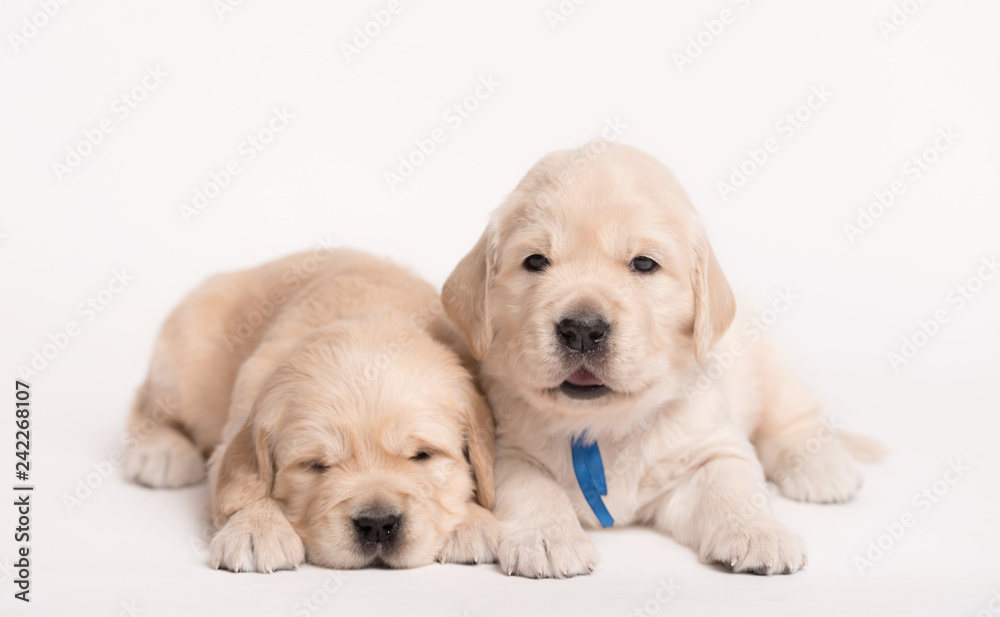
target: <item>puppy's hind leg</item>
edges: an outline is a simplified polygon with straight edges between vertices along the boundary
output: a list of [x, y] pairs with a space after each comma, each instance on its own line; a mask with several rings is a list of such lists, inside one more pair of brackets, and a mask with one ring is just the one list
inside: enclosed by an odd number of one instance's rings
[[245, 287], [253, 288], [253, 272], [213, 276], [181, 302], [164, 323], [154, 348], [146, 382], [138, 391], [129, 421], [128, 453], [126, 463], [126, 478], [151, 487], [179, 487], [198, 482], [206, 476], [205, 456], [218, 445], [230, 404], [230, 397], [237, 371], [266, 328], [258, 327], [234, 346], [230, 334], [253, 297], [240, 292]]
[[138, 392], [129, 425], [128, 449], [125, 466], [125, 474], [127, 479], [152, 488], [176, 488], [196, 483], [202, 480], [206, 474], [205, 458], [188, 436], [178, 429], [171, 417], [175, 415], [177, 402], [172, 396], [151, 401], [148, 386], [144, 385]]
[[761, 400], [761, 410], [758, 424], [751, 438], [768, 479], [776, 483], [783, 495], [796, 500], [821, 503], [843, 502], [851, 498], [861, 486], [862, 478], [854, 460], [872, 460], [879, 456], [880, 446], [871, 440], [839, 433], [824, 417], [818, 400], [802, 383], [773, 347], [763, 343], [757, 351], [757, 366]]

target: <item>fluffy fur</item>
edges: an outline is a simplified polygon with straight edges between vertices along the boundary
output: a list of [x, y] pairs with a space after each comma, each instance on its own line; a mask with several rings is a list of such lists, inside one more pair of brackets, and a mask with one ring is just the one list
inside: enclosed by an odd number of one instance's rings
[[[231, 570], [267, 572], [295, 567], [304, 561], [335, 568], [358, 568], [377, 563], [402, 569], [434, 562], [487, 562], [494, 561], [498, 528], [489, 510], [493, 493], [493, 437], [490, 413], [470, 374], [468, 351], [443, 314], [438, 296], [428, 284], [400, 268], [360, 252], [327, 250], [289, 257], [251, 270], [214, 276], [197, 289], [169, 316], [156, 345], [148, 379], [140, 390], [130, 424], [133, 438], [126, 469], [133, 480], [152, 487], [176, 487], [200, 481], [208, 471], [216, 533], [210, 545], [212, 566]], [[399, 516], [392, 542], [366, 542], [356, 521], [374, 514]]]
[[[765, 342], [740, 341], [748, 348], [733, 367], [719, 370], [712, 349], [726, 348], [739, 337], [734, 297], [687, 195], [664, 165], [635, 149], [598, 142], [598, 147], [552, 153], [534, 166], [494, 215], [478, 243], [456, 268], [445, 286], [446, 310], [481, 363], [481, 377], [497, 422], [496, 514], [501, 526], [499, 562], [506, 573], [530, 577], [562, 577], [590, 573], [599, 559], [584, 529], [600, 526], [578, 485], [572, 466], [571, 437], [584, 434], [599, 444], [607, 475], [606, 505], [618, 525], [650, 525], [694, 549], [705, 562], [719, 562], [737, 572], [791, 573], [807, 563], [804, 541], [771, 516], [764, 480], [769, 477], [790, 498], [831, 503], [851, 498], [862, 482], [848, 449], [878, 451], [876, 446], [857, 437], [847, 441], [823, 421], [818, 403]], [[600, 316], [609, 326], [600, 349], [571, 351], [560, 341], [560, 321], [582, 315]], [[567, 394], [566, 381], [581, 370], [605, 387], [605, 394], [587, 400]], [[640, 256], [653, 259], [659, 266], [649, 273], [634, 270], [631, 261]], [[526, 267], [526, 257], [544, 255], [548, 265], [539, 271]]]

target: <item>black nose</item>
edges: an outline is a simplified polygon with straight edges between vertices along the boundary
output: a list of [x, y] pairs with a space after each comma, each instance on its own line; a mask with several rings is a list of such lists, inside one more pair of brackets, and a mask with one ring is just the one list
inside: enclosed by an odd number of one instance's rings
[[579, 319], [566, 318], [560, 321], [556, 326], [557, 335], [563, 346], [571, 351], [582, 352], [589, 352], [599, 349], [606, 339], [609, 326], [608, 322], [599, 315], [589, 315]]
[[376, 512], [362, 515], [352, 519], [359, 537], [366, 542], [377, 543], [385, 543], [394, 540], [397, 534], [401, 516], [388, 512]]

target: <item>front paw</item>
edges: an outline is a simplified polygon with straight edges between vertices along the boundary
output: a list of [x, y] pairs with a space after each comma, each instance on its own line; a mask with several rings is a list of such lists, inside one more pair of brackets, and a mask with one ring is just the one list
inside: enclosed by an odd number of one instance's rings
[[235, 572], [257, 572], [270, 573], [276, 570], [294, 569], [304, 561], [304, 544], [276, 504], [269, 499], [254, 503], [236, 512], [215, 535], [210, 544], [211, 565], [217, 569], [225, 569]]
[[757, 519], [747, 522], [733, 522], [728, 526], [718, 531], [705, 541], [699, 552], [700, 559], [707, 563], [720, 563], [735, 572], [744, 572], [767, 575], [780, 574], [789, 574], [799, 570], [807, 563], [806, 551], [802, 539], [782, 524], [770, 519]]
[[773, 480], [785, 496], [796, 500], [817, 503], [835, 503], [847, 501], [857, 492], [862, 483], [862, 476], [849, 452], [843, 446], [837, 438], [820, 445], [818, 451], [811, 452], [804, 448], [799, 451], [786, 455], [783, 466], [773, 476]]
[[564, 578], [591, 573], [598, 562], [598, 554], [592, 542], [575, 518], [551, 522], [546, 525], [532, 524], [528, 522], [512, 521], [501, 523], [501, 531], [498, 558], [501, 569], [509, 575], [517, 575], [530, 578]]
[[499, 542], [499, 526], [492, 513], [477, 505], [470, 505], [470, 514], [466, 520], [459, 524], [456, 528], [446, 539], [444, 545], [438, 553], [437, 560], [442, 563], [454, 563], [469, 564], [492, 563], [496, 561], [497, 550]]

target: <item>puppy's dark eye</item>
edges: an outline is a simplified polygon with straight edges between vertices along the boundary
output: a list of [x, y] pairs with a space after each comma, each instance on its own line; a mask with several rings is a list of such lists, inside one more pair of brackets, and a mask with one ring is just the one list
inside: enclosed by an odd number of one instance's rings
[[647, 273], [655, 271], [659, 266], [659, 264], [649, 257], [640, 256], [633, 259], [630, 263], [630, 267], [636, 272]]
[[411, 457], [411, 461], [423, 461], [429, 459], [431, 456], [431, 454], [425, 451], [420, 451], [415, 455]]
[[523, 264], [526, 270], [537, 272], [544, 270], [549, 265], [549, 261], [545, 256], [538, 254], [533, 254], [526, 258]]
[[330, 469], [330, 467], [319, 461], [311, 461], [305, 464], [309, 470], [318, 473], [324, 473]]

